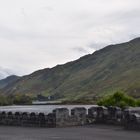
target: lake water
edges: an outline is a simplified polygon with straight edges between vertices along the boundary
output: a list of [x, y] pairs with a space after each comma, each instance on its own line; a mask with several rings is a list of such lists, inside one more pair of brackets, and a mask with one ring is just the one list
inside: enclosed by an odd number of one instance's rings
[[25, 106], [27, 105], [22, 106], [24, 105], [20, 106], [15, 105], [13, 106], [2, 106], [0, 107], [0, 111], [7, 111], [18, 112], [16, 111], [23, 112], [35, 112], [40, 113], [38, 112], [43, 112], [47, 114], [52, 112], [53, 109], [60, 108], [65, 108], [65, 107], [69, 109], [70, 110], [75, 107], [85, 107], [87, 109], [93, 106], [97, 106], [95, 105], [29, 105]]

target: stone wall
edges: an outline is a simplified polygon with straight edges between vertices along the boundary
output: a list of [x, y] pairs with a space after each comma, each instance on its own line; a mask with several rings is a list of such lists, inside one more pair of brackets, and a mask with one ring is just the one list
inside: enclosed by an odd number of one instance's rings
[[82, 107], [76, 107], [70, 110], [66, 108], [57, 108], [52, 111], [52, 113], [47, 114], [44, 112], [38, 112], [40, 113], [32, 112], [21, 112], [5, 111], [1, 111], [0, 114], [0, 125], [8, 125], [23, 126], [42, 127], [62, 127], [73, 126], [100, 123], [108, 124], [121, 125], [125, 127], [123, 128], [130, 129], [140, 129], [140, 108], [130, 108], [123, 110], [117, 107], [109, 107], [107, 108], [103, 106], [93, 106], [87, 110], [86, 108]]
[[88, 111], [84, 108], [74, 108], [70, 111], [66, 108], [58, 108], [54, 110], [53, 111], [54, 115], [56, 119], [56, 126], [58, 127], [71, 126], [82, 125], [86, 124], [86, 120], [87, 118], [86, 111]]
[[124, 111], [123, 120], [123, 124], [126, 130], [127, 129], [139, 129], [140, 131], [140, 107], [132, 107], [134, 108], [129, 108], [125, 110]]

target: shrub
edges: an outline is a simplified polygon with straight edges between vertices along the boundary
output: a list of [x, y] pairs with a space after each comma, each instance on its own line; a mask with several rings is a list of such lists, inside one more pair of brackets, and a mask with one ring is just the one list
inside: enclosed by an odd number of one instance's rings
[[112, 95], [105, 97], [100, 100], [99, 100], [97, 104], [99, 105], [108, 106], [106, 107], [111, 106], [117, 106], [123, 108], [127, 106], [133, 106], [133, 107], [137, 105], [137, 103], [135, 99], [127, 95], [123, 92], [119, 91], [116, 92]]
[[140, 107], [140, 100], [139, 98], [136, 102], [138, 107]]

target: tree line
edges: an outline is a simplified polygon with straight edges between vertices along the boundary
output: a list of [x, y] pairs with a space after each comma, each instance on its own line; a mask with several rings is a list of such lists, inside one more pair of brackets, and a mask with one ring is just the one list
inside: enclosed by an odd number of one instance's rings
[[22, 94], [17, 94], [15, 95], [10, 95], [8, 96], [0, 95], [0, 106], [11, 105], [15, 105], [13, 104], [18, 105], [32, 104], [32, 97]]
[[[118, 91], [113, 94], [106, 96], [105, 96], [101, 98], [96, 101], [94, 99], [90, 99], [82, 98], [74, 101], [70, 100], [70, 101], [68, 100], [62, 101], [62, 104], [97, 104], [101, 106], [107, 106], [105, 107], [112, 106], [117, 106], [123, 108], [131, 106], [131, 107], [135, 107], [140, 106], [140, 99], [136, 99], [128, 95], [124, 92], [120, 91]], [[17, 94], [15, 95], [7, 95], [9, 96], [0, 95], [0, 106], [11, 105], [28, 105], [32, 104], [32, 101], [36, 98], [25, 94]]]

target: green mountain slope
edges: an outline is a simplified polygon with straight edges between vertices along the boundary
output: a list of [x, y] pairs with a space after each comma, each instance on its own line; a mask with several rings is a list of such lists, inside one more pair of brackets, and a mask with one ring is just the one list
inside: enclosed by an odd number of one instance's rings
[[48, 96], [51, 96], [56, 99], [73, 99], [71, 100], [82, 98], [93, 98], [97, 96], [100, 96], [106, 93], [109, 93], [115, 90], [122, 89], [128, 90], [129, 93], [135, 96], [139, 96], [140, 94], [140, 54], [140, 37], [129, 42], [115, 45], [111, 45], [104, 48], [92, 54], [83, 57], [75, 61], [67, 63], [63, 65], [59, 65], [55, 67], [49, 69], [45, 69], [37, 71], [29, 75], [22, 77], [16, 81], [9, 84], [4, 88], [0, 92], [3, 94], [32, 94], [37, 95], [35, 94], [40, 94]]
[[10, 75], [12, 76], [8, 76], [7, 78], [0, 80], [0, 89], [4, 88], [5, 87], [9, 84], [14, 82], [19, 79], [19, 77], [15, 75]]

